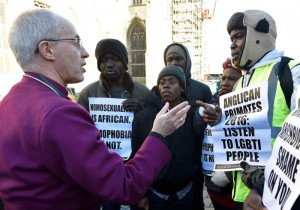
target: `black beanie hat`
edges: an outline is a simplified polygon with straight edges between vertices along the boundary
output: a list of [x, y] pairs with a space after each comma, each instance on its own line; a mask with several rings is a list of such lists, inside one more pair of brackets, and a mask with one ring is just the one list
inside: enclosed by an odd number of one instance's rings
[[246, 28], [246, 25], [245, 27], [243, 21], [244, 17], [244, 13], [240, 12], [236, 12], [238, 13], [233, 14], [229, 20], [227, 26], [227, 32], [230, 34], [233, 29], [239, 29]]
[[186, 83], [185, 74], [183, 70], [179, 67], [174, 65], [170, 65], [165, 67], [161, 70], [161, 71], [158, 76], [157, 83], [157, 87], [159, 84], [159, 82], [161, 78], [168, 75], [172, 75], [176, 76], [179, 81], [181, 87], [185, 90], [186, 88]]
[[128, 68], [128, 53], [126, 48], [123, 43], [116, 39], [112, 39], [108, 38], [109, 39], [104, 39], [99, 41], [96, 47], [95, 52], [95, 56], [97, 60], [97, 65], [99, 72], [100, 70], [100, 65], [99, 60], [100, 62], [101, 57], [108, 53], [111, 53], [119, 57], [119, 58], [123, 64], [126, 71]]

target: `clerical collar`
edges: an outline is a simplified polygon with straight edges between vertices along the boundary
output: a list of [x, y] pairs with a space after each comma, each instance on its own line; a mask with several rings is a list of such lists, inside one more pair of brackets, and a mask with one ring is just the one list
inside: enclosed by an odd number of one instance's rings
[[26, 72], [26, 74], [24, 76], [35, 80], [46, 86], [58, 95], [64, 98], [66, 98], [68, 94], [68, 91], [63, 87], [55, 81], [40, 74], [35, 73], [31, 72]]

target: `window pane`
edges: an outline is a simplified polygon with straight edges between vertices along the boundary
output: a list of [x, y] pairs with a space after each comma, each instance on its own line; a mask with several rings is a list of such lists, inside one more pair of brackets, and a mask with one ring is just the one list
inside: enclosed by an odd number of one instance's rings
[[132, 73], [133, 77], [143, 77], [147, 76], [145, 74], [145, 65], [143, 64], [132, 64]]
[[145, 31], [141, 25], [137, 24], [133, 27], [130, 37], [131, 47], [130, 51], [131, 55], [131, 66], [132, 76], [135, 77], [144, 77], [146, 76], [145, 71], [145, 58], [146, 46]]

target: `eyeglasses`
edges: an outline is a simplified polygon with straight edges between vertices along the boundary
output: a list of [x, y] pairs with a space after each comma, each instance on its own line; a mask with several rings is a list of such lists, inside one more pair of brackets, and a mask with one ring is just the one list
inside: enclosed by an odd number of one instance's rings
[[[45, 39], [40, 41], [39, 43], [43, 41], [74, 41], [74, 43], [77, 47], [81, 49], [82, 47], [83, 49], [82, 43], [80, 38], [76, 37], [75, 38], [71, 38], [55, 39]], [[38, 53], [39, 49], [38, 46], [35, 52], [36, 53]]]

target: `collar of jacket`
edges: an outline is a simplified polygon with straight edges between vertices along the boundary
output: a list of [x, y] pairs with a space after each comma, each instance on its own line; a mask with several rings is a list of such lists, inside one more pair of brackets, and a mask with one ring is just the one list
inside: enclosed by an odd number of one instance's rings
[[[129, 72], [124, 72], [123, 85], [123, 86], [129, 94], [131, 94], [134, 88], [134, 84], [132, 78], [128, 73]], [[100, 74], [100, 78], [99, 82], [101, 87], [105, 90], [106, 94], [110, 95], [110, 84], [108, 80], [104, 74]]]

